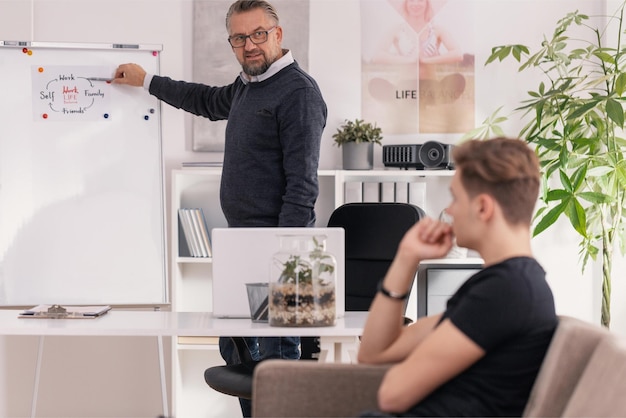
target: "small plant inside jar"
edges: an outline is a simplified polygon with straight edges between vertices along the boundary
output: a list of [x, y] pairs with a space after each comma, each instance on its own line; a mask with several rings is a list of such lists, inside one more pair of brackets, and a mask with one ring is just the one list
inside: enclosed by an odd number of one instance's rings
[[269, 321], [271, 326], [332, 326], [335, 322], [335, 283], [334, 276], [336, 263], [333, 256], [324, 251], [324, 242], [313, 237], [313, 249], [309, 252], [289, 254], [285, 260], [276, 255], [273, 260], [279, 268], [280, 272], [276, 281], [270, 284], [269, 307]]

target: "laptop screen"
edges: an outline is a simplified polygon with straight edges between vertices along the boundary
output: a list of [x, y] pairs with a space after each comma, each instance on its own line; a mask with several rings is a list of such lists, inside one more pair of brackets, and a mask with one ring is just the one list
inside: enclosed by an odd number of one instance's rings
[[295, 235], [326, 236], [326, 251], [334, 256], [337, 262], [336, 275], [336, 309], [337, 317], [343, 317], [345, 310], [345, 241], [343, 228], [310, 228], [257, 227], [253, 228], [213, 228], [211, 238], [213, 256], [212, 277], [212, 297], [213, 313], [216, 317], [227, 318], [250, 318], [250, 310], [245, 283], [269, 282], [272, 257], [280, 248], [279, 236], [284, 235]]

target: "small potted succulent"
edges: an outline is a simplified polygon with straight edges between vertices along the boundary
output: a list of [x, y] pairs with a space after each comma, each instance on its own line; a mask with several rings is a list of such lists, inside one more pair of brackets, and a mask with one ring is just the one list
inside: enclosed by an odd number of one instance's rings
[[354, 121], [348, 120], [338, 128], [336, 133], [332, 136], [336, 145], [342, 147], [343, 169], [350, 170], [371, 170], [373, 167], [373, 144], [382, 145], [382, 130], [373, 123], [366, 122], [360, 119], [355, 119]]

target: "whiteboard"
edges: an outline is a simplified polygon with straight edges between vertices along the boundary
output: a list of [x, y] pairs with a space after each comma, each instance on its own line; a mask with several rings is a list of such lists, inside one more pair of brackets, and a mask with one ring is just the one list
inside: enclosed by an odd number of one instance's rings
[[163, 168], [159, 102], [142, 88], [114, 85], [105, 81], [88, 80], [93, 77], [110, 78], [120, 63], [135, 62], [154, 74], [158, 74], [160, 45], [78, 44], [0, 41], [0, 306], [17, 306], [41, 304], [100, 304], [123, 305], [163, 304], [168, 302], [165, 247]]

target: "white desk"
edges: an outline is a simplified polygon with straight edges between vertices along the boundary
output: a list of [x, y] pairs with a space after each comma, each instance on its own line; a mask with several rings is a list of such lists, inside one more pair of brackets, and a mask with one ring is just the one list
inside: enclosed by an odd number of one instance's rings
[[115, 308], [98, 319], [56, 319], [34, 318], [17, 318], [21, 310], [0, 310], [0, 335], [79, 336], [228, 336], [319, 336], [332, 339], [338, 337], [355, 337], [361, 335], [368, 312], [347, 312], [344, 318], [338, 319], [334, 327], [271, 327], [266, 323], [255, 323], [247, 319], [226, 319], [214, 318], [211, 313], [199, 312], [132, 311], [116, 310]]
[[108, 336], [140, 336], [157, 337], [158, 344], [163, 408], [163, 416], [169, 416], [164, 366], [162, 338], [184, 336], [204, 337], [235, 336], [320, 336], [322, 345], [333, 348], [335, 361], [341, 360], [341, 344], [348, 342], [353, 342], [362, 332], [368, 312], [348, 312], [332, 327], [271, 327], [266, 323], [254, 323], [248, 319], [224, 319], [214, 318], [211, 313], [148, 311], [125, 311], [113, 309], [102, 317], [91, 319], [66, 319], [18, 318], [20, 310], [0, 310], [0, 335], [13, 336], [40, 336], [31, 415], [35, 417], [38, 392], [40, 367], [43, 350], [44, 336], [83, 336], [87, 337]]

